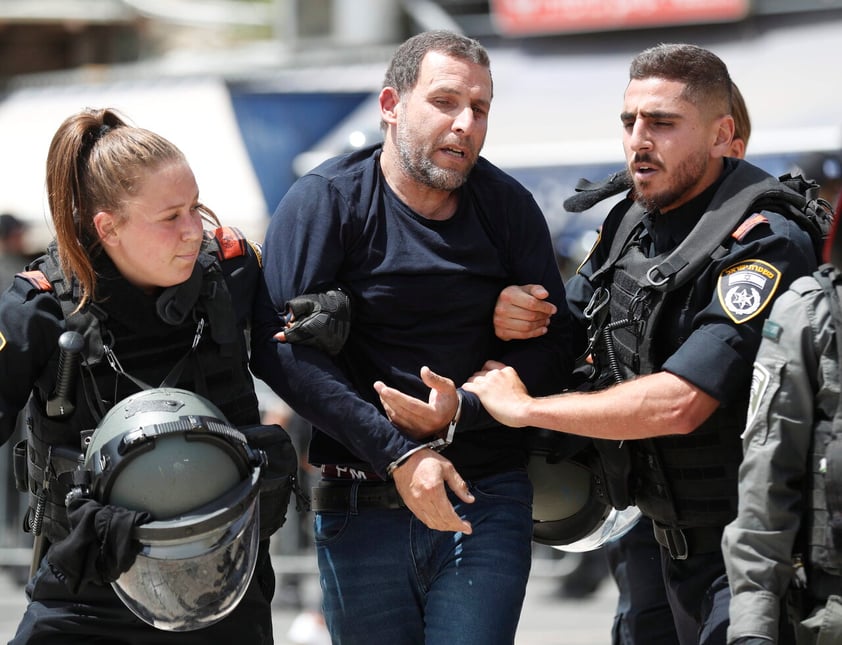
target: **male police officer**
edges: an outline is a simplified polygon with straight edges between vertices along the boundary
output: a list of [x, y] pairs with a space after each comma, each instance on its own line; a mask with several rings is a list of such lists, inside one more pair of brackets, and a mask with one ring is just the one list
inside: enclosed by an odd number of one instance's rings
[[[668, 598], [681, 643], [725, 643], [729, 595], [720, 543], [723, 527], [735, 516], [740, 432], [744, 423], [751, 368], [767, 306], [780, 289], [816, 267], [810, 237], [791, 221], [775, 212], [745, 212], [757, 187], [773, 179], [752, 165], [727, 157], [734, 130], [731, 103], [731, 80], [724, 62], [710, 52], [695, 46], [666, 44], [643, 51], [632, 61], [621, 117], [628, 168], [634, 184], [632, 192], [607, 217], [595, 249], [568, 285], [568, 292], [591, 320], [592, 351], [604, 389], [594, 393], [574, 393], [539, 399], [531, 399], [513, 368], [492, 361], [464, 387], [479, 395], [488, 412], [510, 426], [536, 426], [600, 438], [605, 462], [616, 477], [610, 483], [615, 506], [634, 503], [653, 521], [661, 550]], [[717, 242], [707, 254], [698, 253], [710, 240]]]

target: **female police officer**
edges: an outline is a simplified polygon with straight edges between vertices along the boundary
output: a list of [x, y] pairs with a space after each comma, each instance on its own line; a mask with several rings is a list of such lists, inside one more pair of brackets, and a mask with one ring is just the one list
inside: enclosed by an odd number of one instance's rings
[[[176, 386], [213, 400], [233, 427], [259, 423], [258, 405], [247, 364], [244, 330], [251, 308], [252, 286], [260, 269], [258, 250], [231, 229], [204, 230], [205, 221], [220, 226], [216, 216], [199, 202], [197, 183], [183, 154], [169, 141], [147, 130], [128, 125], [112, 110], [81, 111], [65, 120], [53, 137], [47, 160], [47, 191], [57, 238], [0, 299], [0, 439], [9, 439], [18, 413], [26, 404], [28, 481], [32, 508], [37, 510], [38, 545], [46, 545], [35, 562], [37, 569], [26, 590], [30, 603], [12, 643], [141, 643], [272, 642], [270, 603], [275, 584], [266, 540], [261, 541], [255, 573], [242, 600], [228, 616], [208, 628], [186, 633], [159, 630], [138, 619], [123, 605], [108, 583], [131, 566], [137, 549], [130, 544], [131, 527], [144, 519], [128, 512], [100, 516], [88, 526], [94, 536], [79, 533], [64, 506], [74, 455], [80, 452], [80, 433], [93, 428], [113, 404], [150, 384]], [[58, 340], [65, 330], [77, 331], [86, 339], [80, 367], [69, 384], [58, 378]], [[95, 562], [73, 562], [74, 557]]]

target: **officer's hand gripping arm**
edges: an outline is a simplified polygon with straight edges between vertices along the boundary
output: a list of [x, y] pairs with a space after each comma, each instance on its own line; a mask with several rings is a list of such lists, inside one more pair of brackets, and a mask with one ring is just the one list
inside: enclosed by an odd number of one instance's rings
[[276, 335], [276, 340], [314, 347], [323, 351], [330, 355], [335, 355], [340, 352], [350, 332], [351, 314], [351, 303], [348, 294], [338, 289], [331, 289], [324, 292], [300, 295], [286, 302], [284, 316], [287, 324], [284, 330]]

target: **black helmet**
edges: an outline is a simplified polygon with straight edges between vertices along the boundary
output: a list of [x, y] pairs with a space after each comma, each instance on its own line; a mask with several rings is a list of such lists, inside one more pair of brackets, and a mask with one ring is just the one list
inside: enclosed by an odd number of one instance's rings
[[533, 430], [530, 439], [528, 473], [533, 486], [533, 541], [567, 551], [587, 551], [596, 549], [626, 532], [637, 520], [640, 514], [634, 506], [619, 512], [612, 507], [600, 479], [588, 464], [595, 456], [589, 440], [546, 430]]
[[249, 447], [244, 436], [232, 426], [212, 403], [189, 391], [173, 388], [155, 388], [130, 396], [113, 407], [96, 427], [85, 455], [85, 469], [91, 473], [91, 495], [101, 503], [150, 512], [154, 521], [135, 528], [132, 537], [140, 542], [142, 548], [131, 568], [112, 584], [117, 595], [134, 614], [157, 628], [172, 631], [190, 631], [214, 624], [232, 612], [245, 593], [255, 568], [258, 543], [258, 494], [263, 455]]

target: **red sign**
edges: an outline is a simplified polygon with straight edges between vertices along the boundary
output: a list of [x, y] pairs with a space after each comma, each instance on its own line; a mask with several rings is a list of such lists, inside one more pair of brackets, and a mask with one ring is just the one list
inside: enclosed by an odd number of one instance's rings
[[523, 35], [545, 33], [600, 31], [682, 24], [735, 21], [747, 17], [749, 10], [749, 0], [491, 0], [491, 15], [501, 33], [509, 35]]

